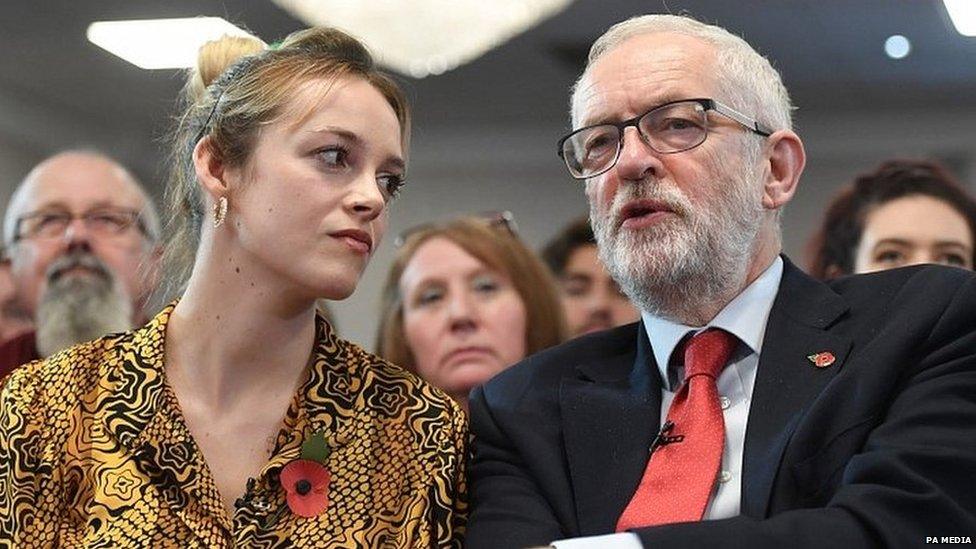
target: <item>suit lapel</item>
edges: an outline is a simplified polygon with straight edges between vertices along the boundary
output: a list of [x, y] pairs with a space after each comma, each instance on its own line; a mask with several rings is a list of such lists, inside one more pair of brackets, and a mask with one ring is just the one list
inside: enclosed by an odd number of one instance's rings
[[[852, 344], [849, 338], [831, 333], [831, 326], [846, 313], [848, 307], [845, 301], [826, 286], [806, 276], [784, 258], [784, 272], [782, 281], [768, 321], [750, 408], [743, 460], [743, 481], [741, 513], [757, 519], [766, 518], [770, 496], [785, 448], [807, 408], [841, 369]], [[834, 361], [828, 366], [818, 368], [808, 356], [823, 352], [832, 353]]]
[[579, 365], [574, 377], [564, 378], [560, 388], [560, 402], [568, 463], [575, 499], [581, 535], [603, 533], [614, 530], [616, 522], [637, 486], [647, 462], [649, 444], [659, 425], [661, 383], [643, 324], [637, 323], [637, 351], [631, 343], [618, 354], [601, 361]]

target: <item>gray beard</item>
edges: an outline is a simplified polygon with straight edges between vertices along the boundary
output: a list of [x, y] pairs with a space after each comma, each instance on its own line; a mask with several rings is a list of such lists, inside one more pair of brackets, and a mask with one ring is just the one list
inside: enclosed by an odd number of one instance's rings
[[[724, 180], [711, 182], [722, 190], [709, 204], [692, 205], [680, 191], [656, 182], [626, 183], [620, 186], [609, 213], [600, 217], [591, 202], [591, 220], [601, 259], [626, 294], [642, 311], [686, 325], [703, 325], [711, 318], [703, 318], [704, 311], [719, 309], [733, 297], [746, 277], [763, 216], [758, 175], [748, 169], [736, 174], [725, 174]], [[616, 214], [625, 203], [638, 198], [658, 199], [668, 203], [678, 216], [639, 231], [627, 231], [620, 228]]]
[[[133, 314], [131, 301], [117, 283], [110, 270], [92, 254], [84, 253], [64, 256], [48, 268], [48, 284], [37, 311], [36, 345], [40, 356], [46, 357], [73, 345], [98, 338], [107, 334], [131, 329]], [[69, 274], [60, 274], [75, 265], [82, 265], [94, 271], [85, 275]]]

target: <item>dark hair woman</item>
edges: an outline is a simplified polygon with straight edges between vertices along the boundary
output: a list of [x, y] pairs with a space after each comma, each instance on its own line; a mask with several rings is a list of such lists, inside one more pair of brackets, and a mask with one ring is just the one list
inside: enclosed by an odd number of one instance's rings
[[824, 279], [850, 274], [874, 271], [921, 263], [939, 263], [972, 269], [975, 261], [974, 236], [976, 232], [976, 201], [941, 165], [926, 161], [890, 160], [882, 164], [874, 171], [860, 176], [849, 186], [841, 190], [829, 205], [821, 227], [809, 244], [810, 258], [809, 271], [815, 278]]

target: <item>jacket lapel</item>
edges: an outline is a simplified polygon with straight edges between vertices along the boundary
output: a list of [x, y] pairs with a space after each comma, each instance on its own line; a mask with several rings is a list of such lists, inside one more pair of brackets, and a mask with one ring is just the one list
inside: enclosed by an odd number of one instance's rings
[[660, 409], [660, 380], [643, 323], [636, 323], [637, 349], [630, 343], [618, 354], [603, 360], [579, 365], [574, 376], [563, 378], [560, 389], [560, 402], [569, 471], [571, 476], [581, 536], [614, 530], [616, 522], [638, 485], [649, 455], [649, 444], [658, 428]]
[[[849, 338], [831, 332], [831, 327], [849, 310], [846, 302], [826, 286], [803, 274], [784, 257], [784, 274], [768, 321], [750, 408], [743, 460], [742, 514], [758, 519], [766, 518], [771, 492], [784, 450], [807, 408], [841, 369], [852, 344]], [[820, 353], [833, 354], [833, 361], [827, 367], [817, 367], [809, 356]]]

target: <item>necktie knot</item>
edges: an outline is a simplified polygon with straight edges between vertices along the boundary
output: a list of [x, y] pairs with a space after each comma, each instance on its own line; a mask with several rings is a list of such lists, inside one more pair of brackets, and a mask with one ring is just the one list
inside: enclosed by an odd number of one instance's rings
[[716, 328], [710, 328], [692, 337], [684, 347], [685, 382], [696, 375], [705, 375], [715, 379], [727, 363], [737, 345], [737, 337], [724, 330]]

